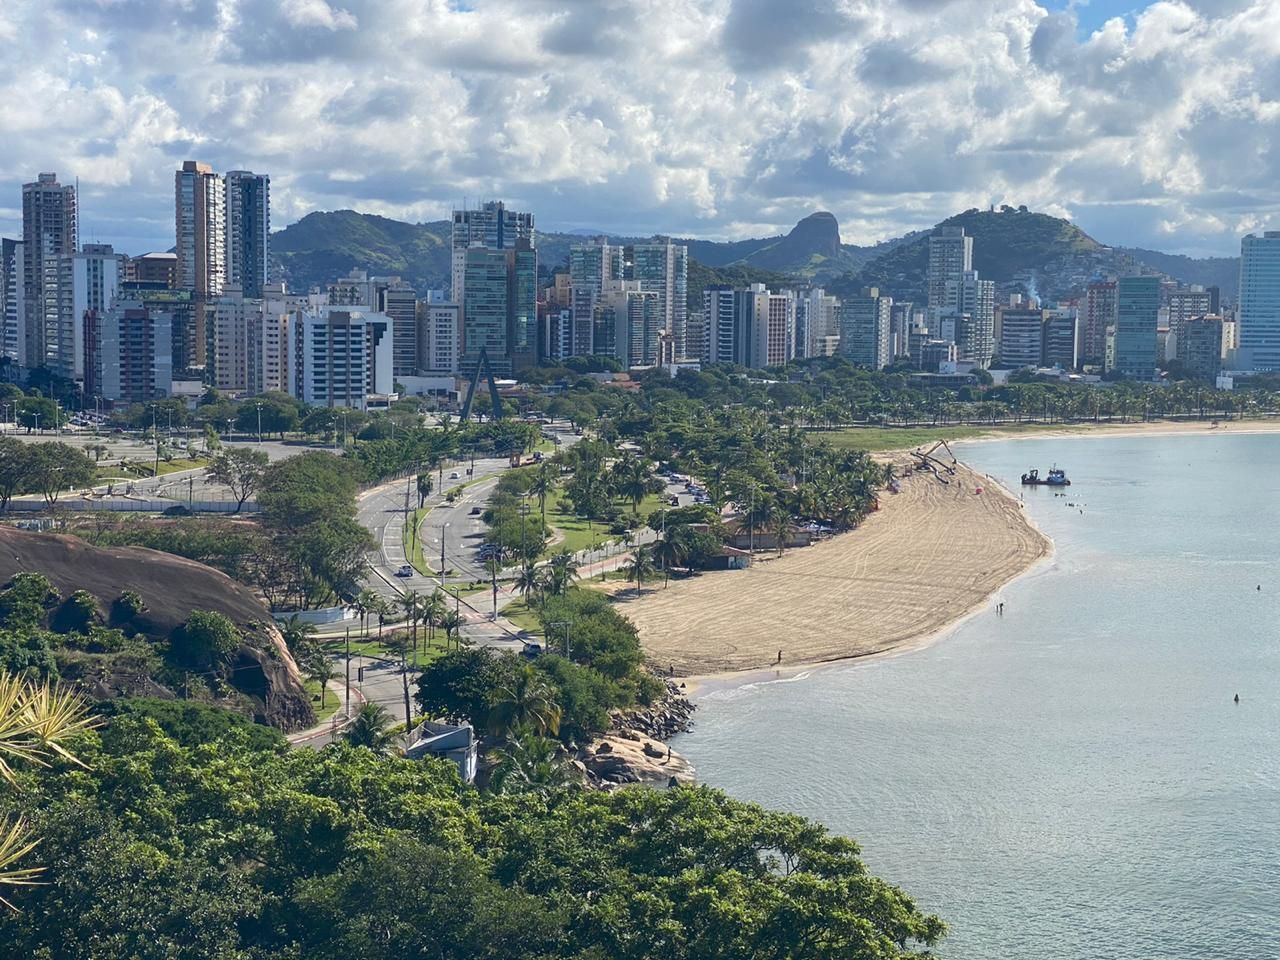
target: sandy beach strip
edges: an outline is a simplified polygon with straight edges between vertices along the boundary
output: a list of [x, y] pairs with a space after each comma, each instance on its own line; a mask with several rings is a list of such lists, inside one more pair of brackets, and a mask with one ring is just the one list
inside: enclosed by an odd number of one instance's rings
[[881, 492], [879, 509], [856, 530], [810, 547], [788, 550], [781, 559], [760, 559], [748, 570], [711, 573], [649, 589], [636, 600], [620, 596], [626, 613], [638, 626], [644, 648], [657, 668], [691, 676], [774, 668], [781, 649], [785, 668], [884, 653], [920, 644], [988, 602], [995, 592], [1050, 553], [1053, 545], [1026, 517], [1019, 501], [998, 485], [961, 464], [946, 485], [927, 472], [902, 471], [901, 493]]

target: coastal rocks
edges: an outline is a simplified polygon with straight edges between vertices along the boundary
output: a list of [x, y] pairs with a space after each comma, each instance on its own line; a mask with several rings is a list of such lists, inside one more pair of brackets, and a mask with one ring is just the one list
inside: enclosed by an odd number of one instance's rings
[[692, 715], [697, 707], [682, 694], [674, 683], [667, 681], [667, 694], [663, 699], [646, 709], [615, 713], [613, 717], [613, 726], [616, 731], [626, 731], [664, 741], [679, 733], [689, 732], [692, 728]]
[[661, 742], [679, 733], [690, 731], [695, 705], [682, 695], [677, 685], [667, 680], [667, 694], [647, 709], [616, 712], [612, 718], [613, 730], [599, 741], [577, 752], [574, 765], [582, 770], [589, 785], [599, 789], [613, 789], [630, 784], [646, 784], [657, 787], [668, 787], [678, 783], [694, 783], [694, 771], [689, 762]]
[[[611, 735], [596, 746], [595, 751], [580, 754], [575, 763], [585, 774], [588, 784], [599, 789], [612, 789], [631, 784], [645, 784], [656, 787], [668, 787], [673, 779], [678, 783], [686, 784], [694, 782], [694, 770], [687, 760], [677, 753], [648, 740], [635, 741]], [[601, 753], [599, 747], [607, 745], [609, 749]]]

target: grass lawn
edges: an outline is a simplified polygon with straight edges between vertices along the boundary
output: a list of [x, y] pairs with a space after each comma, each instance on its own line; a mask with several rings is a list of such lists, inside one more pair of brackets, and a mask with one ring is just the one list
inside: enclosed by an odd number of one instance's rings
[[501, 616], [508, 620], [519, 628], [540, 635], [544, 632], [537, 612], [531, 608], [523, 598], [508, 604], [501, 612]]
[[[609, 525], [598, 520], [588, 521], [569, 512], [562, 512], [558, 506], [558, 500], [565, 499], [562, 485], [557, 487], [547, 499], [546, 523], [549, 527], [562, 533], [564, 540], [548, 547], [547, 556], [567, 550], [574, 553], [582, 550], [593, 549], [603, 542], [620, 540], [620, 536], [609, 533]], [[643, 522], [649, 514], [662, 506], [662, 499], [660, 494], [649, 494], [639, 505], [637, 516]], [[624, 516], [632, 516], [632, 502], [619, 500], [614, 502], [623, 512]], [[538, 511], [535, 502], [534, 511]]]
[[900, 449], [909, 449], [941, 440], [956, 441], [981, 437], [1013, 436], [1043, 431], [1047, 429], [1071, 432], [1083, 432], [1095, 428], [1090, 424], [1055, 424], [1026, 423], [987, 426], [970, 424], [962, 425], [891, 427], [862, 427], [833, 431], [812, 431], [812, 439], [826, 439], [838, 448], [854, 448], [873, 452]]
[[432, 511], [433, 507], [424, 507], [414, 511], [410, 520], [404, 526], [403, 541], [407, 547], [406, 554], [410, 563], [417, 572], [425, 576], [435, 576], [436, 572], [425, 560], [420, 532], [427, 515]]
[[[424, 625], [419, 627], [418, 649], [416, 655], [412, 653], [406, 659], [411, 667], [421, 668], [444, 654], [445, 633], [437, 628], [434, 644], [428, 645], [430, 630]], [[350, 650], [353, 656], [363, 656], [395, 661], [399, 660], [399, 654], [376, 639], [366, 640], [353, 640], [350, 645]], [[346, 651], [346, 642], [342, 639], [324, 641], [323, 646], [329, 655], [340, 656]], [[353, 681], [356, 675], [353, 667]]]
[[319, 698], [320, 686], [317, 680], [307, 678], [304, 683], [305, 694], [310, 698], [317, 717], [317, 723], [322, 723], [329, 720], [341, 707], [343, 700], [341, 681], [334, 681], [330, 686], [324, 697], [324, 704], [322, 708]]

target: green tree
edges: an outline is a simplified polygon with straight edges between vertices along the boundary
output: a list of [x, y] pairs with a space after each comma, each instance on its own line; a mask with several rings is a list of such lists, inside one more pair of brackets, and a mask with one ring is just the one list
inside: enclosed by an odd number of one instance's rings
[[433, 481], [429, 473], [418, 474], [416, 481], [416, 486], [419, 503], [419, 509], [422, 509], [426, 500], [432, 493], [434, 486]]
[[0, 512], [6, 511], [12, 497], [29, 489], [32, 458], [29, 445], [12, 437], [0, 435]]
[[623, 568], [628, 580], [636, 583], [637, 596], [642, 589], [643, 581], [647, 578], [652, 578], [656, 570], [652, 556], [649, 550], [643, 547], [638, 547], [633, 553], [631, 559]]
[[228, 617], [216, 611], [197, 611], [192, 612], [184, 625], [175, 632], [172, 642], [173, 650], [181, 662], [198, 669], [217, 668], [223, 666], [238, 649], [242, 641], [240, 632]]
[[268, 457], [266, 452], [245, 447], [230, 447], [215, 457], [209, 466], [209, 474], [215, 481], [228, 487], [237, 501], [236, 513], [240, 512], [245, 502], [252, 496], [259, 486], [268, 463]]
[[534, 668], [522, 663], [512, 673], [508, 681], [493, 692], [488, 716], [489, 730], [497, 735], [505, 735], [520, 727], [527, 727], [540, 736], [558, 733], [562, 711], [554, 696], [554, 690]]
[[343, 733], [342, 738], [344, 742], [351, 746], [367, 748], [375, 752], [387, 752], [395, 740], [388, 730], [392, 723], [391, 715], [379, 703], [367, 702], [362, 707], [352, 722]]
[[557, 740], [537, 734], [529, 727], [517, 727], [510, 732], [504, 746], [493, 752], [496, 763], [490, 781], [490, 789], [499, 793], [550, 793], [581, 781], [577, 771], [567, 761], [562, 746]]
[[62, 442], [34, 443], [31, 455], [28, 477], [30, 487], [44, 496], [46, 502], [51, 506], [55, 504], [61, 492], [69, 488], [89, 486], [94, 477], [94, 464], [79, 450]]

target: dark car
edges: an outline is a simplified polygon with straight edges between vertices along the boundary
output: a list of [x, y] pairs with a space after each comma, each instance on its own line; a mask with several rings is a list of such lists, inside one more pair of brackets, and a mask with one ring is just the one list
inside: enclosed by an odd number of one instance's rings
[[470, 511], [470, 516], [477, 516], [483, 514], [483, 508], [479, 506], [473, 506]]

